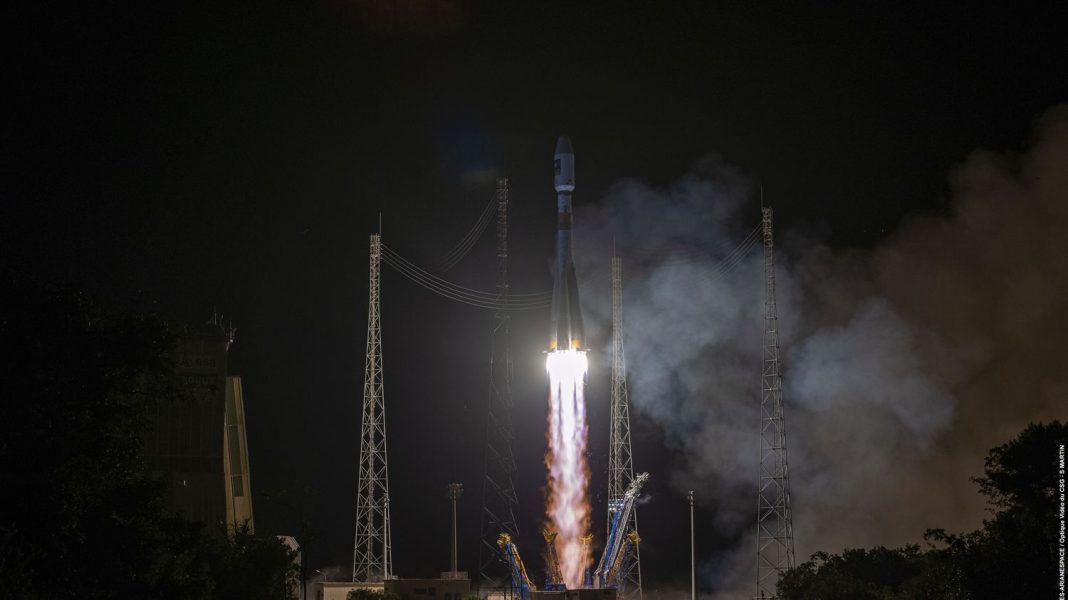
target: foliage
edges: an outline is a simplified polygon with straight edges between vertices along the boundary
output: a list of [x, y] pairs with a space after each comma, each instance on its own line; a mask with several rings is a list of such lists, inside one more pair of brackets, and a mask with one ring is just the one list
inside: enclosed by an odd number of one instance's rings
[[782, 600], [837, 599], [901, 600], [915, 598], [933, 598], [955, 600], [1053, 597], [1055, 580], [1057, 444], [1068, 440], [1068, 425], [1055, 421], [1048, 424], [1031, 424], [1015, 439], [990, 451], [985, 463], [984, 476], [973, 479], [995, 511], [992, 519], [986, 520], [980, 530], [964, 534], [949, 534], [942, 530], [930, 530], [924, 535], [930, 546], [924, 550], [915, 545], [902, 548], [847, 549], [839, 555], [818, 552], [809, 560], [786, 572], [779, 581], [777, 592]]
[[0, 597], [16, 599], [115, 598], [177, 599], [242, 598], [282, 598], [279, 582], [291, 567], [291, 553], [276, 539], [239, 531], [233, 536], [181, 519], [162, 510], [162, 485], [146, 475], [139, 455], [147, 405], [155, 401], [180, 401], [171, 362], [175, 340], [161, 319], [150, 315], [112, 316], [101, 313], [82, 293], [49, 290], [13, 276], [0, 274], [0, 369], [0, 482]]
[[991, 450], [985, 461], [984, 477], [973, 478], [995, 511], [992, 519], [986, 520], [980, 531], [954, 536], [941, 530], [928, 531], [928, 539], [944, 545], [944, 551], [959, 569], [971, 598], [1053, 597], [1053, 586], [1056, 581], [1056, 555], [1058, 530], [1057, 509], [1057, 444], [1068, 442], [1068, 424], [1055, 421], [1048, 424], [1031, 424], [1017, 437], [1008, 443]]
[[213, 597], [228, 600], [287, 600], [295, 595], [299, 574], [299, 567], [294, 563], [295, 554], [274, 537], [254, 534], [246, 527], [239, 527], [232, 535], [214, 535], [212, 547], [215, 551], [210, 559], [214, 584]]
[[818, 552], [808, 561], [787, 572], [780, 581], [777, 590], [781, 598], [819, 598], [825, 600], [908, 600], [916, 598], [931, 598], [950, 599], [967, 598], [955, 590], [953, 577], [946, 577], [946, 567], [938, 553], [922, 552], [919, 546], [911, 545], [900, 549], [874, 548], [870, 550], [858, 549], [847, 549], [840, 556]]

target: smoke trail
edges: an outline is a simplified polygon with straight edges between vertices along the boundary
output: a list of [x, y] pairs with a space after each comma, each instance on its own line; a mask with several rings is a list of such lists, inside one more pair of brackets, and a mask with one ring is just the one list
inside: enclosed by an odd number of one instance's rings
[[545, 462], [549, 473], [549, 493], [547, 501], [547, 514], [550, 530], [557, 533], [555, 541], [562, 576], [568, 588], [581, 588], [584, 572], [592, 563], [590, 548], [580, 540], [590, 527], [590, 507], [587, 494], [589, 471], [586, 460], [587, 428], [584, 388], [588, 365], [586, 352], [575, 350], [549, 352], [546, 365], [550, 381], [548, 428], [548, 449]]
[[[980, 473], [987, 450], [1017, 434], [1028, 421], [1064, 417], [1063, 397], [1068, 396], [1068, 374], [1060, 333], [1068, 330], [1068, 177], [1068, 107], [1058, 107], [1044, 117], [1033, 147], [1023, 154], [975, 153], [950, 173], [953, 197], [949, 214], [912, 217], [873, 250], [835, 249], [806, 232], [777, 230], [777, 282], [798, 560], [805, 560], [813, 551], [916, 542], [927, 526], [965, 532], [979, 526], [985, 508], [968, 477]], [[702, 565], [703, 587], [730, 599], [751, 596], [754, 573], [753, 503], [757, 469], [755, 448], [764, 281], [762, 261], [754, 254], [725, 276], [715, 267], [753, 226], [755, 209], [743, 210], [752, 190], [738, 172], [716, 160], [702, 162], [666, 190], [631, 181], [618, 183], [601, 203], [582, 208], [583, 235], [575, 254], [586, 291], [587, 338], [607, 341], [610, 323], [607, 266], [614, 239], [624, 241], [630, 397], [636, 412], [657, 422], [678, 459], [670, 476], [676, 490], [696, 489], [722, 535], [739, 540], [733, 549], [722, 549]]]

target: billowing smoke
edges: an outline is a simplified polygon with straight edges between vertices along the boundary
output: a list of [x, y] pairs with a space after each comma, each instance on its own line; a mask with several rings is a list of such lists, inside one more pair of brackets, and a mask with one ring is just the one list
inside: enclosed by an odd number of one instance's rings
[[[1029, 421], [1065, 417], [1068, 370], [1061, 337], [1068, 329], [1068, 105], [1050, 110], [1040, 121], [1034, 146], [1020, 156], [977, 151], [951, 172], [951, 214], [912, 216], [872, 251], [832, 249], [819, 239], [780, 227], [776, 232], [777, 286], [798, 561], [814, 551], [916, 542], [928, 526], [967, 531], [980, 525], [984, 506], [968, 478], [980, 472], [987, 450], [1013, 436]], [[624, 258], [626, 337], [631, 396], [635, 409], [657, 422], [682, 458], [670, 475], [679, 491], [695, 487], [699, 499], [714, 500], [715, 527], [740, 540], [737, 548], [708, 562], [705, 585], [728, 599], [752, 594], [757, 411], [764, 293], [763, 259], [758, 243], [741, 259], [732, 253], [758, 223], [751, 183], [719, 160], [707, 159], [665, 191], [632, 180], [616, 184], [601, 203], [580, 210], [581, 235], [577, 237], [580, 276], [590, 291], [584, 294], [590, 337], [610, 342], [607, 266], [615, 239]]]

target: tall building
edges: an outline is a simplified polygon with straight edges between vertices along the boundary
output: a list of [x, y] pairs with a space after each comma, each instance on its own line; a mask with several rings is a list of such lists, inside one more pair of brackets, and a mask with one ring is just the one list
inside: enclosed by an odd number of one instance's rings
[[245, 525], [253, 529], [253, 517], [244, 407], [241, 378], [236, 376], [226, 376], [226, 395], [224, 441], [224, 466], [226, 501], [226, 522], [229, 527], [234, 528]]
[[252, 512], [241, 378], [227, 376], [229, 346], [233, 340], [232, 334], [215, 321], [201, 326], [185, 328], [181, 333], [175, 357], [175, 375], [178, 381], [179, 397], [159, 400], [149, 408], [149, 429], [145, 432], [143, 453], [149, 472], [163, 481], [166, 489], [164, 499], [166, 508], [191, 520], [232, 526], [245, 522], [252, 523]]

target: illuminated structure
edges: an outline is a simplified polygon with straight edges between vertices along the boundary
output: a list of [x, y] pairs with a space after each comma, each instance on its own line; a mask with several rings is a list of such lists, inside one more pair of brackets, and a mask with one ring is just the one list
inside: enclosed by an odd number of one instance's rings
[[535, 588], [528, 575], [525, 566], [513, 541], [510, 535], [506, 533], [501, 533], [498, 538], [497, 543], [510, 568], [513, 587], [516, 591], [521, 600], [530, 600], [531, 593]]
[[556, 537], [556, 533], [548, 530], [543, 530], [543, 537], [546, 544], [545, 553], [545, 563], [546, 581], [544, 589], [551, 591], [558, 591], [566, 589], [563, 580], [557, 555], [555, 541]]
[[223, 435], [224, 455], [224, 476], [226, 496], [226, 522], [229, 528], [234, 529], [243, 526], [253, 529], [253, 518], [249, 464], [245, 423], [245, 415], [242, 384], [241, 377], [227, 376], [225, 396], [225, 426]]
[[773, 250], [773, 217], [771, 208], [762, 208], [762, 214], [766, 283], [765, 319], [760, 416], [760, 456], [757, 523], [757, 549], [756, 598], [774, 598], [778, 579], [783, 572], [794, 567], [794, 547], [787, 458], [786, 433], [782, 392], [782, 379], [778, 338], [778, 325], [775, 294], [775, 280]]
[[391, 543], [385, 413], [381, 347], [379, 286], [381, 251], [381, 236], [375, 233], [370, 238], [368, 318], [359, 469], [353, 566], [353, 581], [367, 583], [379, 582], [392, 578]]
[[[613, 326], [612, 376], [611, 381], [611, 402], [608, 494], [609, 514], [608, 523], [612, 522], [613, 508], [622, 504], [626, 491], [634, 479], [630, 431], [629, 404], [623, 338], [622, 311], [622, 260], [617, 256], [611, 260]], [[632, 555], [627, 557], [618, 575], [620, 595], [635, 595], [639, 600], [642, 596], [639, 547], [635, 542], [630, 546]], [[622, 524], [625, 529], [634, 533], [637, 540], [637, 524], [636, 511], [631, 511], [628, 521]]]
[[630, 569], [637, 556], [637, 547], [640, 541], [636, 531], [628, 528], [633, 516], [634, 506], [641, 488], [648, 478], [648, 473], [640, 473], [630, 484], [620, 499], [609, 505], [608, 533], [602, 555], [594, 574], [594, 584], [599, 588], [614, 588], [625, 592], [625, 582], [622, 578]]

